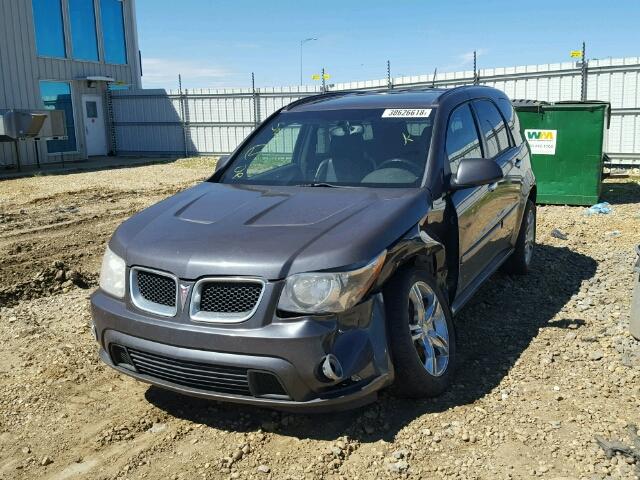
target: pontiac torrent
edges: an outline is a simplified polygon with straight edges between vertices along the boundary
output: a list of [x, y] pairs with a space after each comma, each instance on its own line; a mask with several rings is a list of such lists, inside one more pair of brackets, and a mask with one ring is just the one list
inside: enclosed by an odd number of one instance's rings
[[400, 395], [414, 397], [438, 396], [451, 383], [456, 363], [455, 314], [499, 267], [516, 275], [528, 272], [535, 244], [536, 190], [529, 150], [520, 133], [518, 118], [504, 93], [488, 87], [468, 86], [446, 90], [432, 89], [329, 93], [300, 99], [270, 115], [230, 156], [221, 158], [211, 178], [134, 215], [115, 231], [104, 256], [98, 291], [92, 296], [93, 327], [103, 361], [122, 373], [169, 390], [211, 399], [285, 409], [328, 409], [354, 407], [373, 400], [380, 389], [390, 386]]

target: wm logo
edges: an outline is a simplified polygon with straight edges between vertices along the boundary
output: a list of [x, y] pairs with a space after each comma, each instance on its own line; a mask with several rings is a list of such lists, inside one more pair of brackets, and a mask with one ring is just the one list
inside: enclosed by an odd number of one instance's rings
[[538, 130], [529, 130], [526, 132], [528, 140], [553, 140], [554, 136], [554, 131]]

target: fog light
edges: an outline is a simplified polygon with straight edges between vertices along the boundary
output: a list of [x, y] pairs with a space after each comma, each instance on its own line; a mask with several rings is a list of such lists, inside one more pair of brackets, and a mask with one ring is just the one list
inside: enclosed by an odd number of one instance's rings
[[336, 382], [341, 380], [343, 376], [343, 370], [341, 364], [335, 355], [331, 354], [327, 354], [324, 358], [321, 364], [321, 370], [324, 376], [328, 379]]
[[111, 357], [112, 361], [114, 365], [132, 370], [135, 370], [133, 363], [127, 351], [123, 346], [117, 345], [112, 345], [110, 349]]

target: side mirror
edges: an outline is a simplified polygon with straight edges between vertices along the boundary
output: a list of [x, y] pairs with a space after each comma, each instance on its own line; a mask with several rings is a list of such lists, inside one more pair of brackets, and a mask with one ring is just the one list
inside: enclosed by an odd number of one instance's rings
[[228, 164], [231, 158], [231, 155], [221, 155], [218, 159], [216, 163], [215, 170], [215, 172], [218, 172], [224, 169]]
[[451, 180], [451, 188], [455, 190], [464, 188], [475, 187], [490, 184], [498, 181], [504, 178], [502, 170], [498, 164], [494, 160], [478, 158], [480, 159], [466, 158], [459, 163], [457, 173]]
[[222, 175], [224, 170], [229, 164], [231, 159], [231, 155], [223, 155], [218, 158], [216, 163], [215, 168], [213, 175], [208, 180], [215, 182], [219, 181]]

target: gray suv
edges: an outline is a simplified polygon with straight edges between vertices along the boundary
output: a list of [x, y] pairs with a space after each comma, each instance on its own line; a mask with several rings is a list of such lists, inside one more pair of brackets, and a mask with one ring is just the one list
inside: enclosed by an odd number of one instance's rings
[[452, 318], [499, 266], [513, 273], [527, 273], [535, 244], [536, 188], [528, 148], [521, 137], [518, 120], [508, 98], [496, 89], [475, 86], [450, 89], [331, 93], [298, 100], [271, 115], [229, 157], [221, 158], [212, 177], [133, 216], [116, 229], [103, 259], [99, 290], [91, 298], [94, 326], [102, 360], [122, 373], [166, 389], [211, 399], [287, 409], [326, 409], [355, 406], [374, 400], [378, 390], [391, 385], [400, 396], [421, 397], [438, 395], [451, 383], [456, 362], [455, 326]]

